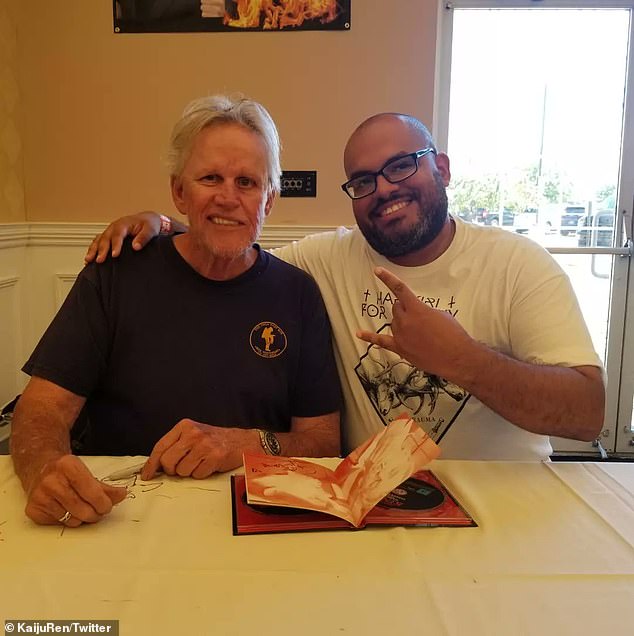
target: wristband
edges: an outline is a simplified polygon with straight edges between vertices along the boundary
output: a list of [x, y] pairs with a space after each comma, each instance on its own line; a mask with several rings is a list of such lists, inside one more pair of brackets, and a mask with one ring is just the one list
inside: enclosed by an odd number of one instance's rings
[[159, 215], [160, 221], [160, 226], [159, 235], [170, 235], [172, 232], [172, 222], [171, 218], [161, 214]]

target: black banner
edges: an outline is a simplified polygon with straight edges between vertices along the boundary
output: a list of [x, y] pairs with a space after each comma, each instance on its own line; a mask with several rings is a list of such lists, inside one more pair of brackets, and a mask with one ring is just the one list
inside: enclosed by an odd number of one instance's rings
[[348, 30], [350, 26], [350, 0], [113, 0], [114, 31], [118, 33], [201, 32], [268, 31], [333, 30]]

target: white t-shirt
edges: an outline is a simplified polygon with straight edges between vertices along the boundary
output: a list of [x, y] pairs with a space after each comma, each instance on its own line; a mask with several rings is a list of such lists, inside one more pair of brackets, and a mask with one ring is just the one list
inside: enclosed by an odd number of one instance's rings
[[450, 247], [432, 263], [417, 267], [398, 267], [372, 249], [357, 228], [313, 235], [273, 252], [279, 257], [310, 272], [320, 287], [332, 325], [336, 357], [345, 399], [343, 424], [344, 446], [350, 451], [401, 413], [409, 413], [440, 445], [443, 458], [524, 460], [547, 459], [552, 452], [548, 437], [525, 431], [502, 418], [459, 387], [436, 376], [423, 373], [393, 353], [361, 341], [354, 334], [359, 329], [389, 333], [394, 299], [385, 285], [372, 274], [377, 265], [392, 271], [428, 305], [451, 313], [473, 338], [517, 360], [570, 367], [585, 365], [601, 366], [567, 275], [543, 248], [527, 238], [497, 228], [476, 226], [455, 218], [456, 232]]

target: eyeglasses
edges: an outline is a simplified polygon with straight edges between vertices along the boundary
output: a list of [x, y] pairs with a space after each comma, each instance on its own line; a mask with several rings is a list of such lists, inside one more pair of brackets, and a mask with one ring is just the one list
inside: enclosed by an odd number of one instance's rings
[[359, 199], [373, 194], [377, 188], [377, 176], [382, 175], [389, 183], [397, 183], [410, 177], [417, 172], [419, 166], [418, 159], [430, 153], [436, 154], [436, 150], [432, 146], [409, 154], [390, 159], [378, 172], [362, 174], [353, 178], [341, 186], [344, 192], [352, 199]]

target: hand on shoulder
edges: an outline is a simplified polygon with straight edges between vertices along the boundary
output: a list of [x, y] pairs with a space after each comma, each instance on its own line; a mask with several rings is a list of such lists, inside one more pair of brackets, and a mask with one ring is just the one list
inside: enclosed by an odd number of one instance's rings
[[86, 264], [94, 261], [98, 263], [104, 262], [109, 255], [115, 258], [120, 255], [123, 242], [128, 235], [133, 237], [132, 247], [136, 250], [142, 249], [151, 239], [159, 234], [171, 234], [173, 230], [171, 219], [152, 211], [146, 211], [136, 214], [122, 217], [110, 223], [106, 229], [95, 237], [91, 243], [84, 258]]

